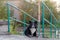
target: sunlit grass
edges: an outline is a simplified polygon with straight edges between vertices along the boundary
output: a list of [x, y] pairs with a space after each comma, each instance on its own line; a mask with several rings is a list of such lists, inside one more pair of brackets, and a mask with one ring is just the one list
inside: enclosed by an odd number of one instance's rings
[[11, 34], [19, 34], [15, 29], [14, 30], [12, 25], [10, 25], [10, 30]]
[[46, 38], [50, 38], [50, 32], [46, 31], [45, 30], [44, 35]]

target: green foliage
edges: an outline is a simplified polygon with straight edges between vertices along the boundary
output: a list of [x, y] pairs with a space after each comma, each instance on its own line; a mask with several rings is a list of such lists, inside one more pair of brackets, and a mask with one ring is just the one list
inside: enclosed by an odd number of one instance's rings
[[7, 19], [7, 9], [6, 5], [4, 1], [0, 1], [0, 19]]
[[12, 31], [13, 30], [13, 26], [11, 24], [10, 27], [10, 33], [13, 34], [18, 34], [16, 30]]
[[58, 13], [58, 22], [56, 24], [57, 27], [60, 28], [60, 10]]
[[[30, 15], [37, 19], [38, 7], [37, 5], [29, 3], [25, 1], [24, 0], [24, 5], [21, 9], [28, 13]], [[31, 18], [27, 16], [26, 17], [26, 21], [32, 20], [31, 19]], [[24, 14], [23, 14], [20, 16], [23, 21], [24, 19]]]
[[[52, 12], [57, 19], [58, 19], [58, 16], [55, 3], [49, 1], [45, 1], [46, 4]], [[49, 20], [50, 18], [49, 19], [50, 15], [49, 17], [50, 13], [49, 15], [50, 12], [46, 9], [45, 9], [46, 17], [48, 17]], [[54, 20], [54, 17], [53, 18]]]
[[[37, 19], [38, 13], [37, 15], [38, 11], [38, 6], [36, 4], [32, 4], [25, 1], [24, 4], [24, 6], [20, 9], [22, 9], [26, 12], [32, 16]], [[48, 0], [44, 2], [46, 3], [46, 4], [52, 12], [57, 19], [58, 19], [58, 16], [55, 3], [51, 2]], [[45, 18], [50, 21], [50, 13], [46, 7], [45, 8], [45, 12], [44, 15], [45, 13]], [[31, 18], [27, 16], [26, 17], [26, 21], [31, 20]], [[23, 21], [23, 15], [22, 13], [21, 18]], [[54, 22], [54, 17], [52, 18], [53, 20]], [[41, 9], [42, 9], [42, 8], [41, 7]], [[41, 11], [41, 13], [42, 13], [42, 12]]]
[[[56, 17], [57, 20], [58, 20], [58, 14], [57, 14], [57, 9], [56, 8], [57, 5], [56, 6], [55, 3], [48, 0], [43, 2], [47, 5], [48, 8], [50, 9], [53, 15]], [[49, 10], [44, 6], [44, 18], [46, 18], [47, 20], [50, 21], [50, 15], [51, 13], [49, 12]], [[54, 23], [54, 17], [52, 16], [52, 21]], [[45, 24], [49, 24], [45, 21]], [[42, 10], [42, 6], [41, 6], [41, 10]], [[42, 5], [42, 4], [41, 4]]]

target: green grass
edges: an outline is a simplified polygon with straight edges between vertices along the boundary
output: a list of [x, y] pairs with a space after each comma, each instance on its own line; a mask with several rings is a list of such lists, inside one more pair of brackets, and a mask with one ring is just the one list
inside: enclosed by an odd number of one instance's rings
[[48, 38], [50, 38], [50, 32], [46, 31], [44, 33], [45, 35], [44, 36]]
[[10, 33], [13, 34], [20, 34], [15, 30], [14, 30], [12, 25], [10, 25]]

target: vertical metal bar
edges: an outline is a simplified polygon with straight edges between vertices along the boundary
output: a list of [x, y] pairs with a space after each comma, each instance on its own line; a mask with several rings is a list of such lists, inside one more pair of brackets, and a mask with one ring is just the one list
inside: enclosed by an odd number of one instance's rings
[[[24, 14], [23, 13], [24, 17], [24, 23], [26, 23], [26, 15]], [[23, 35], [24, 33], [26, 28], [26, 24], [24, 24]]]
[[54, 22], [55, 28], [54, 27], [55, 30], [55, 39], [56, 37], [56, 20], [54, 18]]
[[50, 12], [50, 24], [51, 22], [50, 27], [50, 38], [52, 38], [52, 24], [51, 26], [52, 22], [52, 14]]
[[10, 32], [10, 7], [7, 3], [7, 7], [8, 19], [8, 32]]
[[44, 4], [42, 2], [42, 36], [44, 39]]
[[56, 37], [56, 27], [55, 29], [55, 39]]
[[58, 39], [59, 37], [59, 27], [58, 29]]

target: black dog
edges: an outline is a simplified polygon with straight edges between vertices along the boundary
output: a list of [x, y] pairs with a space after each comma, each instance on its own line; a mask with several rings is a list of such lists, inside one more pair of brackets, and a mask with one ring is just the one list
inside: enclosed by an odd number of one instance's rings
[[37, 21], [33, 22], [29, 21], [29, 25], [25, 31], [24, 34], [29, 37], [33, 37], [31, 36], [36, 37], [37, 37]]

